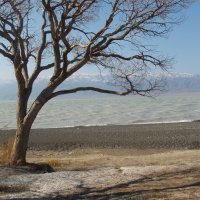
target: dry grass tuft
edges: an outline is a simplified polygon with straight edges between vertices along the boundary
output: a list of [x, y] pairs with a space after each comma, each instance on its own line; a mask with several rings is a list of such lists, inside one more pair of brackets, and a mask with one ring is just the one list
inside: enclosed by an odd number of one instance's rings
[[57, 168], [61, 166], [63, 164], [58, 160], [60, 159], [54, 158], [50, 158], [46, 160], [45, 163], [46, 163], [52, 167], [53, 168]]
[[10, 159], [12, 149], [14, 142], [15, 137], [14, 136], [9, 138], [7, 143], [2, 145], [1, 148], [0, 158], [0, 162], [4, 164], [8, 164], [8, 163]]

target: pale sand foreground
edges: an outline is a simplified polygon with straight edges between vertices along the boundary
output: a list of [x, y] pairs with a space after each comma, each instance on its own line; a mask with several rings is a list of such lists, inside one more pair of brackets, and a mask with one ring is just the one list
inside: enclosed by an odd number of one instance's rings
[[129, 149], [78, 149], [71, 151], [63, 151], [59, 152], [53, 151], [28, 151], [28, 162], [47, 162], [53, 165], [57, 171], [53, 173], [39, 174], [31, 174], [18, 169], [16, 173], [10, 172], [5, 178], [5, 168], [0, 168], [0, 199], [32, 199], [37, 200], [41, 199], [45, 200], [52, 199], [69, 199], [73, 200], [80, 199], [98, 200], [107, 199], [167, 199], [178, 200], [187, 199], [200, 199], [200, 150], [185, 150], [181, 151], [157, 150], [149, 150], [149, 151]]

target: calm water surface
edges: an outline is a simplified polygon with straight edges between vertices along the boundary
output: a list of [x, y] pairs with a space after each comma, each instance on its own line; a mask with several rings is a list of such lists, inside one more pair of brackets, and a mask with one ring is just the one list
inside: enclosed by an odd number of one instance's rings
[[[74, 126], [86, 126], [97, 125], [118, 124], [123, 125], [139, 123], [155, 123], [166, 122], [189, 121], [200, 119], [200, 95], [188, 95], [174, 96], [161, 96], [154, 98], [148, 98], [132, 96], [126, 97], [104, 97], [94, 98], [94, 97], [78, 99], [67, 99], [50, 101], [50, 102], [46, 104], [39, 114], [33, 126], [35, 128], [65, 127]], [[0, 101], [0, 128], [6, 129], [15, 128], [15, 101]]]

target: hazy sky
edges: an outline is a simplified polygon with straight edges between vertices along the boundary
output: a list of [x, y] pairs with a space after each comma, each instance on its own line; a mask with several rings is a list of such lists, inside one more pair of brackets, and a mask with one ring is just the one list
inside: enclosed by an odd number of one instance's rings
[[[199, 0], [189, 8], [182, 13], [185, 17], [184, 21], [181, 25], [175, 26], [173, 31], [169, 34], [168, 38], [162, 39], [157, 39], [154, 44], [158, 45], [157, 49], [163, 53], [161, 54], [167, 55], [174, 58], [173, 70], [178, 72], [196, 74], [200, 74], [200, 2]], [[0, 57], [0, 79], [10, 79], [14, 77], [12, 68], [9, 63], [4, 58]]]

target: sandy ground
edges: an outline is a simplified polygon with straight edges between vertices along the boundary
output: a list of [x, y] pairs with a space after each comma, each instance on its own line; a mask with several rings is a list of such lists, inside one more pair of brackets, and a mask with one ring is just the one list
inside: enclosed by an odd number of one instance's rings
[[43, 162], [48, 163], [53, 166], [56, 171], [52, 173], [39, 174], [35, 173], [30, 173], [25, 170], [20, 168], [16, 169], [11, 169], [0, 166], [0, 199], [32, 199], [37, 200], [60, 199], [69, 199], [73, 200], [82, 199], [97, 200], [108, 199], [167, 199], [177, 200], [188, 199], [192, 199], [196, 200], [200, 199], [200, 150], [155, 150], [118, 149], [102, 149], [75, 149], [72, 151], [38, 151], [32, 150], [28, 152], [28, 162]]
[[[0, 164], [0, 199], [4, 200], [9, 199], [30, 199], [38, 200], [63, 199], [78, 200], [76, 199], [102, 200], [113, 199], [111, 200], [136, 199], [142, 200], [151, 199], [169, 199], [176, 200], [189, 199], [200, 200], [200, 123], [196, 122], [194, 123], [162, 124], [148, 125], [118, 126], [94, 127], [83, 127], [60, 129], [40, 129], [32, 131], [31, 140], [27, 157], [27, 162], [42, 163], [49, 163], [56, 171], [52, 173], [31, 173], [24, 168], [8, 168]], [[0, 133], [0, 143], [4, 143], [15, 131], [5, 131]], [[0, 158], [2, 153], [0, 149]]]
[[120, 148], [116, 149], [105, 149], [75, 149], [71, 151], [37, 151], [29, 150], [27, 157], [27, 161], [31, 163], [37, 163], [39, 162], [44, 163], [48, 163], [52, 166], [58, 171], [65, 170], [74, 170], [78, 171], [83, 170], [89, 170], [104, 167], [114, 167], [118, 168], [122, 166], [134, 166], [138, 167], [153, 166], [177, 166], [196, 165], [200, 164], [200, 150], [175, 150], [163, 149], [158, 150], [150, 149], [147, 150], [129, 149]]

